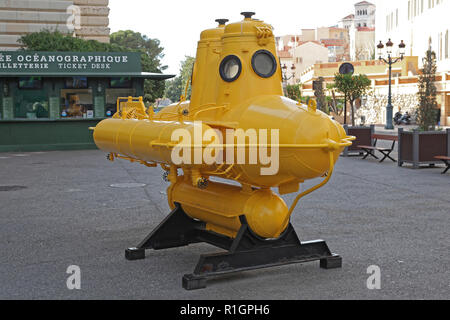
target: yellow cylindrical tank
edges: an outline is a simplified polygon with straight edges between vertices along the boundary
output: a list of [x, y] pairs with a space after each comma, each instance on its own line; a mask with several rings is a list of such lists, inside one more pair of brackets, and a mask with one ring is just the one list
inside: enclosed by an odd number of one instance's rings
[[[291, 145], [303, 145], [326, 144], [330, 141], [342, 142], [347, 136], [345, 130], [336, 122], [320, 111], [309, 108], [284, 97], [275, 95], [261, 95], [246, 101], [226, 115], [225, 119], [233, 119], [239, 123], [238, 127], [245, 131], [249, 129], [262, 130], [267, 130], [268, 144]], [[322, 176], [328, 171], [330, 166], [327, 148], [312, 148], [308, 149], [281, 147], [277, 150], [279, 154], [279, 169], [276, 175], [261, 175], [261, 167], [268, 167], [259, 163], [256, 165], [246, 164], [235, 166], [235, 170], [239, 171], [241, 179], [253, 185], [268, 187], [277, 187], [282, 184], [295, 179], [300, 182]], [[344, 145], [334, 150], [334, 160], [337, 161]], [[271, 132], [278, 133], [279, 141], [271, 141]]]
[[[94, 130], [94, 140], [98, 148], [105, 151], [122, 155], [138, 160], [142, 160], [150, 162], [163, 163], [169, 165], [173, 163], [172, 150], [168, 145], [178, 143], [191, 144], [191, 141], [174, 141], [173, 133], [179, 130], [189, 134], [194, 137], [198, 131], [212, 130], [209, 126], [200, 122], [185, 122], [150, 120], [124, 119], [108, 119], [100, 122]], [[187, 165], [187, 167], [196, 167], [193, 151], [190, 158], [191, 165]], [[209, 142], [201, 140], [205, 144]]]
[[216, 182], [210, 182], [205, 190], [199, 190], [183, 179], [179, 179], [177, 182], [169, 187], [168, 192], [169, 203], [173, 209], [175, 203], [180, 203], [184, 211], [191, 217], [203, 221], [207, 223], [207, 229], [231, 237], [235, 237], [241, 226], [239, 216], [244, 215], [252, 231], [262, 238], [278, 238], [286, 228], [289, 222], [288, 209], [284, 201], [269, 189], [253, 189], [245, 190], [240, 187]]

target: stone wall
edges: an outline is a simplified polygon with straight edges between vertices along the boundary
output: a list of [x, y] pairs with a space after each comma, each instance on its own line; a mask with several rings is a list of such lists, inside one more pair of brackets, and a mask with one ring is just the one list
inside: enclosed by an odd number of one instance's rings
[[[371, 94], [362, 100], [361, 107], [357, 109], [355, 119], [357, 124], [361, 124], [361, 117], [365, 116], [365, 124], [381, 124], [386, 122], [386, 108], [388, 101], [388, 96], [380, 94]], [[393, 111], [394, 115], [400, 109], [402, 113], [408, 112], [413, 118], [419, 103], [417, 94], [394, 94], [392, 98]]]

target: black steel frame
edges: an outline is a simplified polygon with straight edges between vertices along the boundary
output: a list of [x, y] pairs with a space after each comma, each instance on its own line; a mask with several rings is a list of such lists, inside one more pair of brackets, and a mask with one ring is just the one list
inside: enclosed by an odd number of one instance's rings
[[362, 147], [360, 148], [366, 153], [362, 159], [366, 159], [369, 155], [373, 157], [378, 160], [380, 159], [374, 154], [375, 150], [377, 150], [382, 153], [384, 157], [379, 161], [380, 163], [384, 162], [384, 160], [388, 158], [394, 162], [398, 162], [397, 161], [389, 155], [394, 151], [396, 141], [393, 141], [392, 145], [390, 149], [384, 148], [377, 148], [376, 146], [378, 139], [375, 139], [374, 146], [372, 147], [376, 149], [370, 149]]
[[205, 288], [207, 279], [225, 274], [297, 263], [320, 261], [320, 267], [325, 269], [342, 268], [342, 259], [339, 255], [331, 253], [325, 241], [319, 240], [301, 243], [291, 223], [284, 233], [277, 239], [262, 239], [253, 233], [247, 223], [245, 216], [240, 216], [241, 227], [235, 239], [205, 230], [205, 223], [191, 219], [177, 203], [175, 208], [167, 218], [136, 247], [127, 249], [124, 256], [128, 260], [139, 260], [145, 258], [145, 249], [151, 249], [158, 250], [184, 246], [195, 243], [204, 242], [226, 250], [226, 252], [214, 254], [201, 255], [197, 265], [193, 273], [184, 275], [182, 279], [183, 289], [190, 290]]
[[441, 159], [442, 163], [443, 161], [446, 166], [446, 170], [445, 168], [443, 172], [442, 173], [442, 174], [446, 174], [450, 169], [450, 161], [443, 159]]

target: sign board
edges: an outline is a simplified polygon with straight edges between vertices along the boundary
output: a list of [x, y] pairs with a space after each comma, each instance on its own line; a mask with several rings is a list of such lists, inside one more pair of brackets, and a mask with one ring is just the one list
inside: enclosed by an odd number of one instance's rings
[[70, 73], [142, 73], [140, 53], [130, 52], [45, 52], [23, 51], [0, 51], [0, 74], [21, 74], [25, 75], [50, 74], [58, 74], [70, 76]]
[[323, 81], [318, 80], [316, 81], [317, 80], [313, 81], [313, 90], [315, 91], [319, 91], [323, 89]]
[[343, 75], [346, 74], [353, 74], [354, 72], [354, 66], [350, 63], [344, 63], [340, 66], [339, 71], [339, 73]]

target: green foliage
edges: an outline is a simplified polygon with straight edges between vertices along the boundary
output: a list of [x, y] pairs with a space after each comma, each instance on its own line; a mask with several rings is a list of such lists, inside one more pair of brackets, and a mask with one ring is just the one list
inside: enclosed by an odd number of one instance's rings
[[195, 63], [195, 58], [190, 56], [185, 56], [185, 60], [181, 62], [180, 75], [174, 79], [166, 82], [166, 88], [164, 96], [174, 102], [179, 101], [181, 95], [185, 94], [186, 83], [187, 84], [189, 80], [189, 84], [186, 99], [189, 100], [191, 96], [191, 85], [190, 80], [192, 75], [194, 63]]
[[355, 123], [354, 110], [353, 106], [355, 101], [360, 98], [368, 92], [371, 86], [371, 82], [366, 75], [356, 75], [347, 74], [343, 75], [339, 74], [335, 74], [335, 82], [333, 88], [337, 91], [342, 93], [348, 100], [350, 102], [352, 118], [352, 124], [354, 127]]
[[326, 98], [323, 86], [324, 82], [324, 78], [323, 77], [319, 77], [318, 81], [317, 79], [318, 84], [317, 88], [315, 88], [314, 92], [316, 97], [317, 105], [318, 109], [320, 110], [328, 113], [326, 101]]
[[[110, 35], [111, 45], [127, 49], [125, 51], [141, 52], [141, 58], [142, 70], [145, 72], [160, 73], [168, 67], [166, 66], [161, 66], [161, 59], [164, 57], [163, 50], [158, 39], [152, 39], [140, 33], [129, 30], [121, 30]], [[164, 81], [145, 80], [144, 85], [144, 101], [147, 103], [153, 103], [156, 99], [160, 98], [164, 95], [165, 85]]]
[[419, 89], [418, 95], [419, 99], [419, 106], [417, 112], [417, 122], [421, 131], [434, 131], [436, 127], [437, 106], [436, 95], [435, 77], [436, 73], [436, 54], [430, 49], [426, 52], [426, 56], [423, 60], [423, 66], [422, 73], [419, 77], [418, 85]]
[[42, 51], [51, 51], [60, 52], [64, 51], [81, 52], [111, 52], [124, 51], [123, 48], [113, 44], [102, 43], [94, 40], [86, 40], [73, 37], [70, 35], [62, 33], [58, 31], [42, 30], [44, 31], [29, 34], [22, 36], [19, 40], [23, 50]]
[[[86, 40], [79, 38], [75, 38], [68, 34], [64, 34], [58, 31], [53, 31], [45, 30], [43, 31], [22, 36], [19, 40], [23, 50], [42, 51], [52, 51], [59, 52], [63, 51], [80, 52], [140, 52], [142, 68], [143, 72], [150, 72], [159, 73], [167, 68], [167, 66], [161, 66], [161, 60], [163, 57], [163, 50], [158, 39], [151, 39], [144, 35], [130, 30], [121, 31], [111, 34], [110, 39], [111, 43], [103, 43], [93, 40]], [[163, 96], [165, 85], [163, 81], [145, 80], [144, 87], [144, 102], [150, 103]]]
[[[195, 58], [190, 56], [185, 56], [185, 60], [182, 62], [180, 71], [182, 84], [182, 93], [184, 96], [184, 92], [186, 85], [191, 78], [195, 61]], [[191, 83], [189, 83], [186, 99], [189, 100], [191, 96]]]
[[286, 96], [290, 99], [297, 101], [300, 101], [302, 96], [301, 95], [300, 85], [299, 84], [291, 85], [288, 84], [286, 87]]
[[173, 102], [178, 102], [182, 91], [182, 82], [181, 77], [176, 77], [175, 79], [169, 80], [166, 81], [166, 85], [165, 92], [164, 96], [169, 99]]

